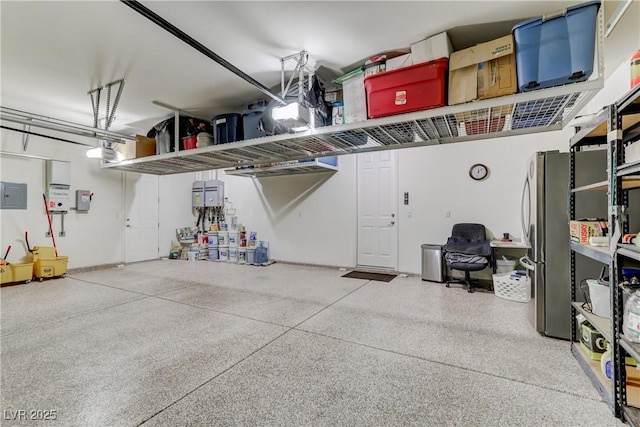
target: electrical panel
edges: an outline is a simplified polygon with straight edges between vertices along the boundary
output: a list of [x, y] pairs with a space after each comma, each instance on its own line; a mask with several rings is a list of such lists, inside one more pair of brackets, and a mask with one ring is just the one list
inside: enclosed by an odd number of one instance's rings
[[85, 212], [90, 210], [91, 200], [91, 192], [88, 190], [76, 190], [76, 210], [81, 212]]
[[219, 180], [209, 180], [205, 182], [205, 207], [224, 207], [224, 182]]
[[18, 183], [0, 182], [1, 192], [0, 209], [27, 209], [27, 183]]
[[204, 181], [194, 181], [192, 185], [192, 207], [196, 208], [200, 207], [204, 207], [205, 195], [205, 190]]

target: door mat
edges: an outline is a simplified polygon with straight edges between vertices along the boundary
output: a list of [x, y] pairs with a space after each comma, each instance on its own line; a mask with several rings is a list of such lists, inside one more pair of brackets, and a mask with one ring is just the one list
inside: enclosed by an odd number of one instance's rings
[[371, 280], [386, 282], [390, 282], [398, 275], [394, 274], [376, 273], [372, 272], [356, 271], [352, 271], [340, 277], [353, 278]]

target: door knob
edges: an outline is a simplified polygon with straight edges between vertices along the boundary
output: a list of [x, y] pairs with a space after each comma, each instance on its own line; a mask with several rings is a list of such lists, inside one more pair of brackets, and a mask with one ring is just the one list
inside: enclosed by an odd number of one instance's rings
[[393, 226], [395, 223], [395, 221], [391, 221], [389, 225], [389, 226]]

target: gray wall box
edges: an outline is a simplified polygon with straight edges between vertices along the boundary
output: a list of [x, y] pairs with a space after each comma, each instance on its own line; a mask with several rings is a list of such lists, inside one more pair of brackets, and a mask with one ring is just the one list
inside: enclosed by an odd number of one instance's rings
[[76, 190], [76, 210], [81, 212], [85, 212], [90, 210], [91, 200], [91, 192], [88, 190]]
[[18, 183], [0, 182], [1, 199], [0, 202], [0, 209], [20, 209], [27, 210], [27, 183]]

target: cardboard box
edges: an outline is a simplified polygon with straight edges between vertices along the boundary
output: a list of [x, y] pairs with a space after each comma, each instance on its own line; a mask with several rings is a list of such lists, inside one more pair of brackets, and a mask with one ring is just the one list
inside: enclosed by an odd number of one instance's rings
[[446, 32], [443, 32], [416, 43], [412, 44], [411, 46], [412, 66], [423, 62], [427, 62], [442, 58], [448, 58], [453, 51], [451, 43]]
[[514, 42], [512, 34], [453, 53], [450, 57], [449, 70], [449, 106], [479, 99], [484, 99], [513, 94], [517, 92], [517, 83]]
[[329, 103], [333, 103], [337, 102], [342, 101], [343, 97], [343, 94], [341, 89], [336, 89], [338, 90], [326, 91], [325, 93], [324, 100]]
[[136, 141], [128, 141], [123, 144], [114, 144], [115, 150], [121, 153], [125, 159], [130, 159], [154, 155], [156, 154], [156, 140], [142, 135], [136, 135]]
[[625, 366], [626, 373], [627, 397], [627, 404], [636, 407], [640, 407], [640, 368], [631, 366]]
[[390, 71], [404, 67], [408, 66], [413, 65], [411, 52], [403, 55], [401, 55], [394, 58], [387, 59], [386, 64], [386, 71]]
[[606, 236], [608, 231], [608, 221], [601, 219], [583, 219], [579, 220], [571, 220], [569, 225], [570, 229], [570, 235], [571, 241], [583, 244], [589, 244], [589, 238], [595, 236], [601, 237], [602, 236]]

